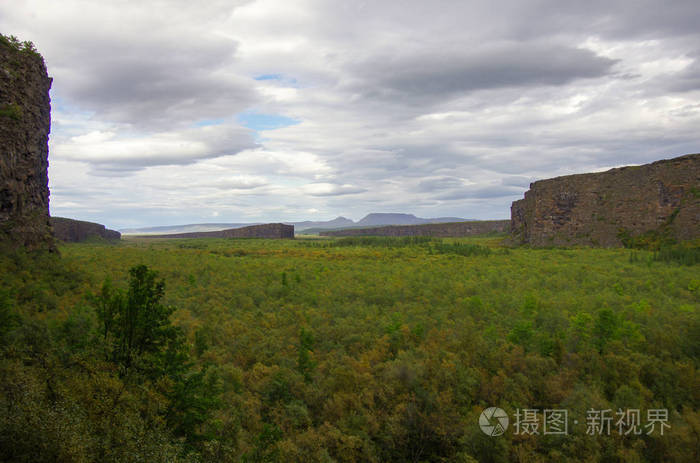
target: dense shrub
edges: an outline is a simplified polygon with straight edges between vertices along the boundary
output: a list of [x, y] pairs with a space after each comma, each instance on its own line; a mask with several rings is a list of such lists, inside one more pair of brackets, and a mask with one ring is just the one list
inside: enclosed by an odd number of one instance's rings
[[438, 242], [432, 246], [432, 250], [437, 253], [444, 254], [455, 254], [463, 256], [489, 256], [493, 251], [488, 247], [476, 244], [464, 243], [457, 242], [453, 243], [446, 243]]
[[675, 262], [684, 265], [695, 265], [700, 263], [700, 246], [680, 245], [673, 246], [663, 247], [653, 254], [653, 258], [655, 261], [668, 262]]
[[404, 236], [400, 237], [382, 236], [350, 236], [333, 240], [328, 244], [332, 247], [361, 246], [365, 247], [369, 246], [374, 247], [386, 247], [390, 248], [399, 247], [404, 247], [429, 243], [435, 240], [434, 238], [425, 236]]

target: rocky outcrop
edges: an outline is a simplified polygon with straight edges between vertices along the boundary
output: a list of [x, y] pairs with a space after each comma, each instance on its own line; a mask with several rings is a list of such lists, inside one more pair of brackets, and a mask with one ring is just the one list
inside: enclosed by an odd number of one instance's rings
[[184, 233], [161, 235], [144, 235], [138, 237], [140, 238], [255, 238], [278, 239], [285, 239], [294, 238], [294, 226], [280, 223], [265, 224], [208, 232], [200, 232]]
[[321, 231], [320, 236], [333, 236], [337, 237], [346, 236], [421, 236], [444, 237], [458, 237], [471, 236], [492, 233], [508, 232], [510, 221], [506, 220], [494, 220], [492, 221], [475, 221], [431, 224], [396, 226], [389, 226], [369, 228], [352, 228], [340, 230], [328, 231]]
[[96, 223], [65, 218], [57, 217], [51, 217], [50, 222], [52, 226], [54, 235], [58, 239], [65, 242], [81, 242], [93, 239], [102, 239], [112, 241], [119, 241], [122, 235], [117, 231], [107, 229], [104, 225]]
[[644, 236], [659, 235], [671, 240], [688, 240], [700, 237], [700, 154], [692, 154], [672, 159], [659, 161], [646, 165], [617, 168], [605, 172], [573, 175], [538, 181], [531, 184], [523, 199], [513, 202], [511, 209], [511, 232], [516, 242], [536, 246], [563, 246], [576, 244], [608, 247], [624, 245], [626, 241]]
[[49, 91], [52, 80], [48, 76], [42, 57], [28, 44], [21, 44], [0, 35], [0, 242], [11, 247], [23, 246], [29, 249], [54, 249], [49, 219], [48, 158], [48, 136], [50, 129], [50, 104]]

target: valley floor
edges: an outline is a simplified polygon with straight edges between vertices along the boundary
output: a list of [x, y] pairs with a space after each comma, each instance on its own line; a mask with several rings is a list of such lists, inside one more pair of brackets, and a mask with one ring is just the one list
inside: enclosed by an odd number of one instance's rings
[[[46, 264], [51, 257], [1, 256], [4, 309], [0, 315], [12, 320], [1, 333], [3, 375], [0, 434], [23, 439], [22, 422], [47, 435], [42, 447], [52, 455], [102, 457], [102, 461], [131, 461], [119, 451], [118, 442], [142, 441], [131, 450], [136, 453], [211, 461], [395, 461], [399, 462], [546, 461], [697, 461], [700, 454], [700, 267], [656, 260], [651, 252], [622, 249], [512, 249], [501, 246], [498, 236], [458, 240], [345, 238], [338, 240], [127, 240], [116, 246], [104, 244], [62, 245], [60, 264]], [[189, 428], [171, 419], [174, 386], [132, 381], [103, 358], [95, 298], [105, 278], [126, 291], [129, 269], [144, 263], [165, 282], [164, 303], [175, 308], [170, 320], [184, 331], [193, 367], [205, 377], [208, 399]], [[481, 412], [492, 406], [505, 410], [510, 422], [502, 436], [488, 436], [479, 426]], [[566, 410], [566, 433], [545, 433], [544, 410]], [[126, 429], [109, 443], [92, 436], [101, 427]], [[591, 427], [594, 412], [608, 410], [610, 429]], [[639, 411], [640, 423], [628, 433], [619, 419]], [[663, 436], [660, 420], [650, 433], [651, 409], [667, 414]], [[523, 432], [523, 411], [528, 410], [536, 433]]]

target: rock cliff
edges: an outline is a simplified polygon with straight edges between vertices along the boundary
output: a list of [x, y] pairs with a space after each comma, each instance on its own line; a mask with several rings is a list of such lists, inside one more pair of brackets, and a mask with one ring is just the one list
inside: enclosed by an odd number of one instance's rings
[[50, 102], [49, 91], [52, 80], [48, 76], [42, 57], [31, 47], [0, 35], [0, 242], [11, 247], [23, 246], [29, 249], [55, 249], [49, 221], [48, 156], [48, 136], [50, 129]]
[[101, 224], [59, 217], [51, 217], [50, 222], [52, 226], [54, 235], [58, 239], [67, 242], [81, 242], [93, 238], [103, 239], [112, 241], [121, 239], [121, 234], [117, 231], [108, 229]]
[[599, 173], [573, 175], [533, 182], [522, 200], [513, 202], [511, 209], [511, 232], [516, 242], [537, 246], [563, 246], [576, 244], [611, 247], [626, 244], [630, 240], [659, 235], [672, 242], [700, 238], [700, 154], [691, 154], [672, 159], [659, 161], [646, 165], [622, 167]]
[[142, 235], [141, 238], [266, 238], [271, 239], [294, 238], [294, 226], [280, 223], [271, 223], [217, 231], [184, 233], [161, 235]]
[[510, 222], [507, 220], [492, 220], [490, 221], [476, 221], [430, 224], [389, 226], [369, 228], [350, 228], [341, 230], [329, 231], [321, 231], [320, 236], [421, 236], [444, 237], [456, 237], [471, 236], [495, 232], [507, 232]]

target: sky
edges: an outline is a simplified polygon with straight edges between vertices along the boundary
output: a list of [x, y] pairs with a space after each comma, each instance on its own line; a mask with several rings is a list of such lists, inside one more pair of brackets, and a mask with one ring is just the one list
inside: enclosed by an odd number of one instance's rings
[[209, 0], [102, 1], [62, 0], [0, 0], [0, 33], [35, 42], [53, 79], [49, 166], [51, 215], [101, 222], [112, 228], [211, 222], [249, 222], [327, 220], [340, 215], [356, 220], [371, 212], [403, 212], [425, 217], [454, 216], [478, 219], [509, 219], [511, 202], [520, 198], [533, 180], [653, 161], [700, 151], [700, 2], [694, 0], [569, 1], [565, 0], [455, 1]]

